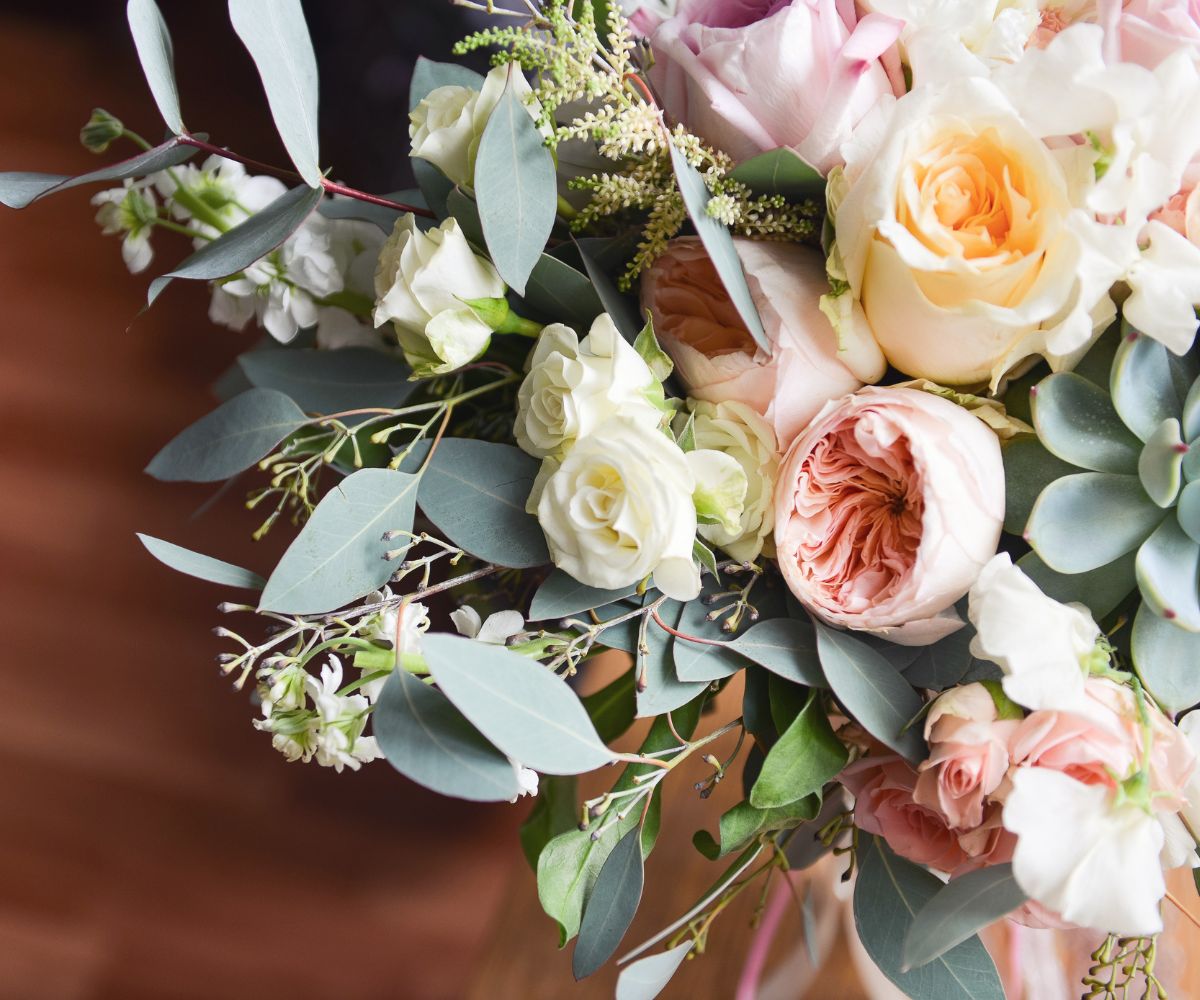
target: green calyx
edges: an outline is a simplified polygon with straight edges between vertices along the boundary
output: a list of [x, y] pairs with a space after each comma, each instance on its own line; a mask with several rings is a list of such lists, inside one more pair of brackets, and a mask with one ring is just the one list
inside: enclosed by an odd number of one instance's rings
[[541, 333], [543, 326], [521, 316], [512, 310], [505, 297], [465, 300], [465, 304], [495, 333], [504, 334], [514, 334], [535, 338]]

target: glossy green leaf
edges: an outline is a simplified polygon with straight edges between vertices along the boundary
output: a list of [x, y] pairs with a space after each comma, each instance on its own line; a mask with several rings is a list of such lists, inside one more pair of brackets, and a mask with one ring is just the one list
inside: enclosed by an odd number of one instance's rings
[[690, 940], [665, 952], [641, 959], [622, 970], [618, 979], [615, 996], [617, 1000], [653, 1000], [660, 995], [694, 946], [694, 942]]
[[1004, 1000], [1004, 991], [993, 962], [977, 936], [966, 940], [927, 964], [909, 971], [902, 971], [904, 942], [917, 915], [944, 886], [939, 879], [924, 869], [894, 854], [881, 838], [861, 836], [859, 840], [859, 872], [854, 891], [853, 907], [856, 926], [864, 948], [885, 976], [907, 995], [920, 1000]]
[[578, 698], [565, 681], [540, 664], [506, 648], [449, 634], [428, 634], [421, 645], [431, 675], [454, 704], [497, 748], [527, 767], [548, 774], [573, 774], [592, 770], [610, 762], [614, 756], [601, 741]]
[[633, 919], [641, 898], [644, 881], [643, 859], [640, 844], [640, 830], [635, 826], [621, 838], [601, 867], [595, 884], [586, 903], [572, 962], [573, 975], [577, 981], [596, 972], [615, 952]]
[[1175, 418], [1168, 418], [1152, 433], [1142, 449], [1137, 466], [1139, 478], [1147, 494], [1159, 507], [1166, 508], [1174, 503], [1182, 485], [1182, 469], [1183, 459], [1188, 450], [1181, 439], [1179, 421]]
[[172, 40], [163, 16], [154, 0], [129, 0], [127, 7], [127, 18], [144, 73], [158, 109], [169, 129], [177, 135], [185, 131], [180, 109], [180, 101], [174, 72]]
[[299, 186], [282, 195], [267, 207], [203, 246], [170, 272], [154, 279], [149, 286], [147, 302], [152, 305], [165, 288], [176, 278], [195, 280], [213, 280], [230, 276], [241, 272], [277, 248], [293, 234], [316, 208], [324, 195], [321, 189]]
[[1043, 491], [1035, 505], [1024, 536], [1047, 565], [1061, 573], [1081, 573], [1108, 564], [1141, 544], [1163, 518], [1163, 511], [1149, 499], [1136, 476], [1089, 472], [1064, 477], [1053, 482]]
[[926, 965], [1023, 905], [1028, 899], [1013, 877], [1011, 864], [1001, 864], [979, 869], [954, 879], [937, 891], [917, 913], [911, 924], [904, 942], [902, 957], [904, 970]]
[[141, 177], [181, 164], [195, 156], [198, 151], [195, 147], [181, 143], [177, 138], [171, 138], [157, 147], [113, 164], [75, 177], [24, 171], [0, 172], [0, 203], [10, 208], [22, 209], [42, 197], [92, 183], [103, 183]]
[[1020, 558], [1017, 564], [1048, 597], [1063, 603], [1082, 603], [1090, 609], [1095, 620], [1099, 621], [1115, 610], [1136, 586], [1135, 565], [1136, 553], [1131, 551], [1110, 563], [1082, 573], [1072, 574], [1059, 573], [1046, 565], [1035, 552], [1030, 552]]
[[576, 794], [577, 780], [575, 776], [542, 776], [539, 781], [539, 791], [534, 806], [519, 832], [522, 849], [532, 869], [536, 874], [539, 857], [546, 844], [557, 836], [577, 828], [580, 816]]
[[1037, 499], [1046, 486], [1057, 479], [1078, 472], [1078, 468], [1048, 451], [1035, 434], [1019, 434], [1001, 444], [1005, 475], [1005, 512], [1004, 529], [1012, 534], [1023, 535]]
[[229, 0], [229, 12], [234, 29], [252, 57], [260, 76], [277, 130], [297, 171], [310, 187], [320, 188], [323, 178], [320, 163], [318, 133], [318, 74], [316, 60], [300, 0]]
[[851, 715], [872, 735], [913, 763], [925, 757], [925, 747], [918, 724], [911, 725], [923, 706], [921, 698], [881, 654], [849, 634], [818, 624], [816, 628], [818, 650], [824, 673], [834, 694]]
[[702, 175], [689, 163], [673, 143], [670, 150], [676, 178], [686, 209], [711, 260], [740, 317], [754, 340], [764, 350], [770, 350], [770, 345], [752, 296], [731, 234], [726, 226], [708, 214], [706, 208], [711, 197]]
[[1131, 635], [1132, 657], [1139, 676], [1158, 701], [1170, 711], [1178, 713], [1200, 703], [1200, 633], [1188, 631], [1159, 616], [1144, 604], [1137, 611]]
[[149, 552], [162, 563], [177, 571], [196, 578], [226, 586], [257, 590], [261, 590], [265, 585], [265, 580], [257, 574], [237, 566], [187, 549], [169, 542], [137, 532], [138, 538]]
[[541, 257], [551, 233], [557, 213], [557, 184], [554, 160], [512, 82], [511, 75], [521, 70], [513, 64], [510, 68], [510, 79], [485, 128], [479, 144], [474, 181], [475, 194], [489, 255], [501, 277], [519, 295], [524, 295], [529, 276]]
[[1168, 515], [1138, 551], [1135, 568], [1137, 578], [1144, 600], [1154, 613], [1189, 631], [1200, 632], [1200, 597], [1197, 590], [1200, 585], [1200, 546], [1185, 534], [1174, 516]]
[[283, 439], [307, 422], [306, 416], [289, 397], [273, 390], [255, 388], [239, 394], [182, 431], [157, 453], [144, 471], [162, 481], [210, 482], [223, 480], [251, 466], [271, 452]]
[[606, 743], [611, 742], [628, 730], [634, 721], [636, 709], [636, 686], [635, 673], [632, 667], [619, 677], [601, 689], [583, 698], [582, 702], [601, 740]]
[[1136, 471], [1141, 444], [1119, 417], [1107, 392], [1073, 372], [1061, 372], [1050, 376], [1037, 385], [1033, 398], [1033, 415], [1039, 438], [1050, 452], [1073, 465], [1093, 471], [1126, 474]]
[[388, 678], [371, 717], [372, 731], [385, 757], [394, 768], [412, 780], [441, 794], [474, 801], [506, 801], [516, 798], [520, 789], [516, 769], [506, 756], [490, 744], [445, 696], [406, 671], [398, 669]]
[[822, 670], [813, 626], [809, 623], [789, 618], [773, 618], [757, 623], [730, 642], [729, 649], [785, 679], [810, 687], [829, 687]]
[[596, 317], [605, 312], [605, 308], [591, 280], [571, 266], [544, 253], [532, 269], [522, 302], [529, 308], [516, 310], [532, 318], [549, 322], [560, 322], [572, 327], [581, 334], [587, 331]]
[[781, 195], [795, 205], [810, 200], [823, 207], [825, 203], [826, 179], [813, 167], [791, 149], [784, 147], [760, 154], [739, 164], [731, 174], [731, 178], [746, 185], [757, 195]]
[[581, 584], [562, 570], [555, 569], [539, 587], [533, 597], [528, 617], [529, 621], [541, 621], [570, 617], [627, 598], [636, 592], [637, 584], [616, 590], [604, 590]]
[[640, 309], [630, 297], [621, 293], [605, 268], [602, 258], [604, 253], [614, 241], [593, 238], [575, 240], [575, 245], [593, 288], [602, 303], [603, 309], [610, 317], [622, 335], [628, 342], [633, 343], [643, 326], [640, 316]]
[[1113, 405], [1127, 426], [1143, 441], [1147, 441], [1164, 420], [1179, 417], [1190, 385], [1196, 374], [1194, 362], [1176, 358], [1163, 344], [1129, 329], [1117, 350], [1111, 371], [1110, 386]]
[[[651, 618], [645, 631], [646, 651], [636, 650], [635, 666], [639, 680], [636, 702], [638, 718], [661, 715], [693, 700], [709, 683], [705, 681], [691, 682], [680, 680], [676, 673], [672, 656], [673, 637]], [[666, 601], [657, 612], [667, 626], [677, 627], [685, 606], [675, 601]]]
[[813, 794], [792, 801], [780, 807], [766, 809], [758, 808], [746, 801], [737, 804], [721, 816], [719, 825], [720, 835], [719, 846], [714, 844], [710, 860], [715, 860], [741, 850], [753, 839], [766, 832], [787, 830], [814, 819], [820, 810], [821, 800], [819, 795]]
[[418, 502], [423, 512], [451, 542], [482, 560], [510, 568], [531, 568], [551, 562], [544, 535], [536, 518], [524, 509], [540, 464], [514, 446], [480, 440], [452, 438], [442, 440], [423, 473]]
[[364, 407], [397, 407], [406, 400], [416, 386], [408, 379], [411, 372], [407, 365], [390, 355], [368, 348], [348, 348], [334, 351], [307, 349], [266, 349], [243, 354], [238, 359], [239, 366], [252, 385], [282, 391], [308, 413], [329, 414]]
[[848, 759], [848, 752], [833, 732], [819, 696], [813, 692], [804, 708], [769, 751], [750, 795], [750, 804], [759, 809], [778, 808], [819, 792], [842, 770]]
[[382, 540], [386, 531], [409, 532], [413, 524], [418, 478], [406, 473], [384, 469], [361, 469], [326, 493], [269, 578], [259, 609], [291, 614], [309, 614], [333, 611], [383, 586], [390, 578], [395, 566], [383, 557], [396, 543]]
[[412, 110], [435, 89], [446, 86], [458, 86], [477, 91], [482, 90], [484, 76], [457, 62], [437, 62], [422, 56], [417, 59], [413, 70], [409, 93], [409, 110]]

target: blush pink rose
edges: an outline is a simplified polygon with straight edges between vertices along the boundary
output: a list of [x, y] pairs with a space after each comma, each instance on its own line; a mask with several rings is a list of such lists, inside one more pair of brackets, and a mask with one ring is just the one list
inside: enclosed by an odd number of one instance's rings
[[859, 19], [852, 0], [681, 0], [676, 15], [653, 26], [648, 19], [638, 22], [647, 33], [655, 55], [650, 77], [668, 114], [739, 162], [778, 147], [789, 146], [824, 174], [841, 161], [837, 150], [856, 125], [881, 97], [905, 91], [898, 71], [891, 80], [881, 61], [899, 36], [901, 22], [875, 13]]
[[[1120, 56], [1122, 60], [1153, 68], [1181, 48], [1189, 49], [1195, 56], [1200, 57], [1200, 0], [1126, 0], [1119, 21]], [[1107, 0], [1107, 5], [1116, 5], [1114, 0]], [[1106, 6], [1106, 0], [1101, 0], [1101, 7]]]
[[997, 436], [977, 418], [951, 401], [916, 389], [895, 387], [869, 387], [828, 405], [785, 454], [776, 489], [775, 537], [779, 567], [791, 591], [812, 614], [831, 625], [880, 634], [903, 645], [928, 645], [962, 626], [952, 609], [996, 551], [1005, 507], [1004, 471]]
[[957, 836], [940, 813], [916, 802], [914, 796], [917, 774], [902, 758], [894, 754], [869, 755], [848, 766], [839, 778], [855, 798], [854, 822], [859, 829], [883, 838], [896, 853], [912, 861], [941, 871], [952, 872], [969, 862], [970, 857], [963, 849]]
[[[645, 274], [642, 284], [642, 304], [652, 317], [657, 338], [673, 360], [690, 396], [713, 403], [736, 401], [754, 408], [772, 423], [784, 449], [828, 401], [854, 391], [862, 384], [839, 353], [835, 332], [817, 304], [827, 286], [823, 259], [816, 251], [795, 245], [739, 239], [734, 241], [756, 306], [772, 347], [769, 352], [758, 348], [733, 305], [698, 238], [674, 239], [668, 250]], [[866, 374], [877, 378], [883, 372], [873, 371]]]

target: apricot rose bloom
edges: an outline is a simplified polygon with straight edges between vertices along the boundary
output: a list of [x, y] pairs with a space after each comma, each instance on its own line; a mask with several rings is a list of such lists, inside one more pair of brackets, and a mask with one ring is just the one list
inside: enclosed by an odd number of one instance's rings
[[928, 645], [962, 625], [951, 608], [970, 588], [995, 551], [1005, 508], [1004, 472], [997, 437], [976, 416], [944, 398], [911, 388], [869, 387], [828, 405], [785, 455], [776, 491], [775, 534], [779, 567], [792, 593], [813, 615], [834, 626], [872, 632], [904, 645]]

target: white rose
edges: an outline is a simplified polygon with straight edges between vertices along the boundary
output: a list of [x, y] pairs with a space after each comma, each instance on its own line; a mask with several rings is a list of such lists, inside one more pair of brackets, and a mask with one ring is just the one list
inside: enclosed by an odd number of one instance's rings
[[662, 421], [663, 411], [647, 396], [659, 387], [651, 370], [634, 347], [622, 338], [608, 314], [603, 314], [594, 321], [588, 336], [581, 341], [573, 330], [559, 323], [544, 328], [529, 360], [529, 371], [519, 390], [515, 436], [520, 448], [536, 458], [556, 455], [614, 415], [621, 415], [652, 430]]
[[693, 600], [700, 592], [699, 572], [692, 555], [697, 523], [692, 497], [695, 482], [684, 454], [666, 435], [627, 417], [614, 417], [577, 442], [557, 468], [553, 459], [546, 460], [552, 471], [544, 483], [536, 509], [554, 564], [583, 584], [604, 589], [627, 587], [653, 574], [655, 587], [676, 600]]
[[1084, 683], [1090, 665], [1097, 656], [1104, 657], [1097, 645], [1101, 632], [1083, 605], [1064, 605], [1046, 596], [1024, 572], [1012, 564], [1008, 554], [997, 554], [982, 570], [969, 595], [969, 618], [978, 630], [971, 644], [972, 655], [998, 664], [1004, 672], [1003, 690], [1009, 698], [1028, 709], [1083, 711]]
[[[510, 65], [494, 67], [488, 74], [480, 91], [453, 85], [436, 88], [427, 95], [410, 114], [410, 136], [412, 140], [412, 155], [432, 163], [450, 180], [458, 185], [470, 188], [474, 186], [474, 172], [479, 143], [488, 120], [502, 95], [510, 74]], [[511, 69], [515, 92], [523, 99], [533, 92], [518, 66], [513, 65]], [[536, 117], [537, 104], [525, 103], [532, 117]]]
[[376, 326], [392, 321], [405, 356], [417, 376], [449, 373], [476, 359], [487, 349], [493, 330], [466, 304], [468, 300], [503, 297], [508, 289], [491, 263], [473, 251], [457, 221], [451, 218], [427, 232], [420, 231], [412, 214], [402, 215], [381, 251], [375, 275], [376, 306], [373, 318]]
[[734, 459], [745, 473], [747, 487], [738, 524], [729, 530], [720, 525], [699, 525], [699, 535], [735, 558], [744, 561], [754, 560], [762, 551], [774, 524], [773, 494], [780, 462], [775, 434], [772, 427], [760, 414], [744, 403], [729, 401], [716, 404], [692, 400], [691, 405], [694, 416], [693, 431], [697, 448], [716, 450]]

